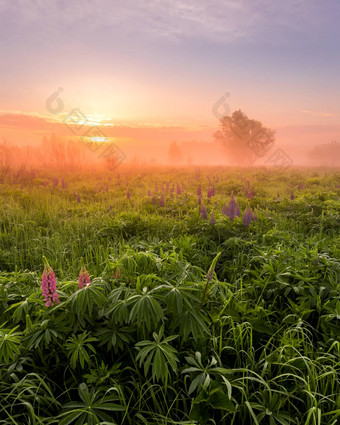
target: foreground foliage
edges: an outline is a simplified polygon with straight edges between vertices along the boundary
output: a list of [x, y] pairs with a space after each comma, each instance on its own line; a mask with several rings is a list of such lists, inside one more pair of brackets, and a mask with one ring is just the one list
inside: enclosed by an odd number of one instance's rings
[[[0, 188], [1, 196], [9, 201], [1, 212], [0, 267], [0, 423], [7, 424], [245, 424], [336, 424], [340, 415], [340, 313], [339, 174], [313, 171], [284, 173], [264, 171], [224, 171], [212, 169], [198, 172], [131, 173], [104, 182], [102, 177], [69, 175], [68, 187], [36, 185], [49, 177], [23, 176], [20, 191], [11, 181]], [[56, 276], [59, 303], [47, 307], [41, 290], [43, 255], [47, 256]], [[243, 211], [250, 202], [259, 219], [246, 227], [241, 218], [229, 219], [220, 212], [233, 190]], [[209, 211], [214, 211], [215, 224], [201, 218], [197, 197], [197, 186], [202, 187], [202, 198]], [[81, 256], [92, 276], [86, 285], [78, 285], [78, 271], [83, 267]], [[149, 187], [156, 196], [164, 183], [164, 207], [154, 203], [146, 193]], [[184, 182], [187, 188], [177, 195], [170, 188]], [[255, 196], [246, 196], [244, 186], [248, 187], [247, 179], [255, 190]], [[204, 194], [213, 184], [215, 194], [207, 198]], [[126, 178], [131, 196], [126, 198]], [[80, 193], [81, 203], [71, 194]], [[108, 190], [93, 190], [108, 184]]]

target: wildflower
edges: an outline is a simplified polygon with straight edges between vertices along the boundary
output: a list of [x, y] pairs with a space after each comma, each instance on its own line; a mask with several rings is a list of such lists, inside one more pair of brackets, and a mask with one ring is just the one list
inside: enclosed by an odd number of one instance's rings
[[215, 219], [214, 214], [212, 211], [210, 219], [210, 223], [211, 225], [215, 225]]
[[207, 210], [204, 204], [202, 202], [201, 204], [201, 218], [207, 219]]
[[85, 287], [90, 285], [90, 276], [87, 270], [84, 265], [83, 265], [80, 271], [78, 281], [78, 288], [81, 289]]
[[77, 202], [80, 203], [81, 202], [81, 198], [79, 194], [77, 196]]
[[250, 207], [249, 204], [243, 215], [242, 219], [244, 224], [248, 227], [249, 227], [252, 219], [252, 212]]
[[293, 192], [291, 192], [290, 199], [293, 200], [294, 200], [295, 197]]
[[222, 214], [226, 215], [227, 217], [228, 213], [227, 208], [225, 203], [224, 202], [222, 209]]
[[230, 199], [229, 209], [228, 213], [228, 217], [233, 221], [236, 215], [236, 201], [234, 197], [233, 192], [232, 193]]
[[129, 190], [127, 190], [126, 196], [128, 200], [129, 200], [131, 196]]
[[150, 191], [149, 189], [147, 194], [149, 197], [153, 195], [152, 194], [151, 189]]
[[119, 278], [120, 278], [120, 270], [119, 268], [116, 276], [114, 273], [113, 271], [112, 273], [112, 279]]
[[198, 196], [202, 196], [201, 184], [200, 184], [197, 189], [197, 194]]
[[258, 219], [257, 215], [258, 214], [254, 213], [253, 212], [252, 221], [256, 222]]
[[182, 191], [181, 192], [181, 188], [179, 184], [177, 184], [177, 195], [181, 195]]
[[198, 198], [198, 204], [201, 205], [202, 199], [202, 198], [200, 195]]
[[59, 297], [56, 291], [56, 278], [54, 273], [45, 256], [43, 257], [44, 265], [44, 270], [42, 276], [42, 283], [41, 285], [45, 303], [46, 307], [52, 306], [60, 302]]
[[235, 215], [238, 217], [240, 217], [240, 208], [237, 200], [236, 199], [235, 211]]
[[164, 205], [164, 197], [165, 196], [161, 195], [160, 202], [160, 206], [163, 207], [164, 207], [165, 203]]

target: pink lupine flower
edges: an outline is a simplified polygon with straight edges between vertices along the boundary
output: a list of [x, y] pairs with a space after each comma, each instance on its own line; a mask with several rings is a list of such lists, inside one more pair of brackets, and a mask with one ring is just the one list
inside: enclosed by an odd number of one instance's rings
[[90, 276], [87, 270], [83, 264], [82, 266], [79, 274], [78, 283], [78, 288], [81, 289], [85, 287], [90, 285]]
[[59, 297], [56, 291], [56, 279], [55, 274], [52, 269], [47, 260], [46, 257], [43, 257], [44, 265], [44, 270], [42, 276], [42, 283], [41, 285], [45, 303], [46, 307], [52, 306], [60, 302]]
[[116, 276], [114, 273], [113, 271], [112, 273], [112, 279], [119, 278], [120, 278], [120, 270], [119, 268]]
[[291, 192], [290, 199], [293, 200], [294, 200], [295, 197], [293, 192]]

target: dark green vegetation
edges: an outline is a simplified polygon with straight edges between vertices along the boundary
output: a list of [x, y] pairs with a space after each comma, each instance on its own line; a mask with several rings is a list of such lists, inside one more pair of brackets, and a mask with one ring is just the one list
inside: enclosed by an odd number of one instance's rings
[[[62, 175], [44, 172], [9, 176], [0, 186], [0, 424], [129, 424], [133, 425], [152, 424], [336, 424], [340, 414], [340, 245], [339, 239], [340, 207], [340, 173], [335, 171], [295, 170], [289, 172], [228, 170], [215, 168], [198, 170], [121, 170], [121, 176], [95, 173]], [[45, 307], [40, 286], [44, 254], [57, 275], [60, 305]], [[233, 222], [220, 212], [233, 190], [243, 213], [249, 203], [259, 219], [247, 228], [238, 217]], [[91, 276], [91, 285], [79, 290], [77, 280], [82, 256]], [[196, 191], [201, 183], [202, 199], [208, 211], [208, 221], [200, 218]], [[213, 185], [216, 193], [208, 200], [207, 192]], [[208, 224], [213, 210], [217, 224]], [[159, 206], [163, 185], [164, 207]], [[208, 271], [219, 252], [214, 270]], [[178, 183], [182, 193], [176, 196]]]

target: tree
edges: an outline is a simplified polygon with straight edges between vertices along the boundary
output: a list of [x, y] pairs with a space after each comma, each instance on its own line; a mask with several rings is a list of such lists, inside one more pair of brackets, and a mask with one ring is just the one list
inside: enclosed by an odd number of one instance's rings
[[182, 150], [180, 148], [177, 143], [177, 142], [174, 141], [170, 146], [168, 151], [169, 161], [172, 165], [175, 165], [181, 163], [183, 156]]
[[220, 119], [220, 130], [215, 133], [214, 136], [217, 141], [222, 144], [227, 152], [228, 158], [230, 163], [236, 165], [249, 165], [253, 163], [257, 157], [262, 157], [271, 148], [275, 141], [274, 130], [264, 127], [262, 122], [247, 118], [247, 115], [240, 110], [238, 110], [233, 112], [231, 116], [225, 116]]

